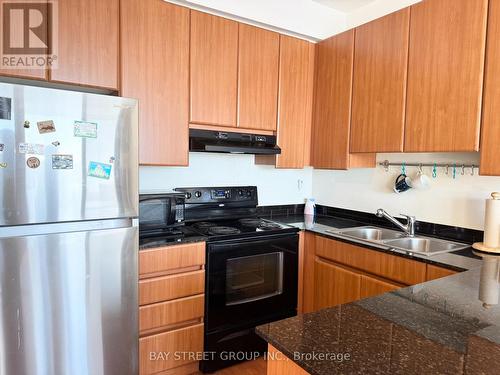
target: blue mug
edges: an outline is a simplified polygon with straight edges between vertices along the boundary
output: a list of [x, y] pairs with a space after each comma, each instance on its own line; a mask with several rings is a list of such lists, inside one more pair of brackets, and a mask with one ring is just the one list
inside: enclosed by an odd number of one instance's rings
[[400, 174], [396, 179], [395, 183], [394, 190], [398, 194], [406, 191], [412, 188], [411, 183], [411, 179], [404, 174]]

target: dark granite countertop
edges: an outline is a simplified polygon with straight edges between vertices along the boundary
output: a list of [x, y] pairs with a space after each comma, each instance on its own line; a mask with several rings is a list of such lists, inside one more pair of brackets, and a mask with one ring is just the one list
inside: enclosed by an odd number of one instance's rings
[[[480, 290], [480, 277], [482, 269], [480, 262], [480, 267], [462, 273], [391, 292], [386, 294], [264, 325], [257, 328], [257, 333], [311, 374], [464, 374], [500, 374], [500, 308], [498, 304], [499, 285], [496, 279], [492, 282], [483, 282]], [[483, 306], [484, 301], [494, 304]]]
[[149, 249], [151, 248], [176, 245], [186, 243], [190, 243], [201, 242], [206, 241], [207, 237], [199, 234], [188, 227], [180, 227], [176, 229], [179, 233], [178, 237], [174, 235], [166, 236], [160, 236], [145, 238], [140, 238], [139, 243], [139, 250]]

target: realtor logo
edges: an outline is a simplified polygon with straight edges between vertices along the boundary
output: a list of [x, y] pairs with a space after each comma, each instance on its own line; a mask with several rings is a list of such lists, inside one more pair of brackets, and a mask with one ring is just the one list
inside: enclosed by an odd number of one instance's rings
[[48, 1], [34, 0], [0, 0], [1, 18], [1, 29], [2, 35], [0, 39], [1, 51], [0, 69], [39, 69], [54, 68], [57, 61], [57, 18], [57, 0]]

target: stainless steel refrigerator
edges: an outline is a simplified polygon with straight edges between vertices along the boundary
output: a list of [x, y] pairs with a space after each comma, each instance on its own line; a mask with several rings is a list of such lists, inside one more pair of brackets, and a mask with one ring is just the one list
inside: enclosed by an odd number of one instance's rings
[[138, 212], [138, 108], [136, 100], [95, 94], [0, 83], [0, 375], [107, 374], [134, 374], [138, 372], [138, 323], [137, 286], [138, 228], [136, 224]]

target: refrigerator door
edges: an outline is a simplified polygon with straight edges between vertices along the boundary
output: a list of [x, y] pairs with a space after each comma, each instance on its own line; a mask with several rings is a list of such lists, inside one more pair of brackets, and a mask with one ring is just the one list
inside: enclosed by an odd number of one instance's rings
[[138, 109], [137, 100], [95, 94], [0, 83], [0, 194], [0, 226], [127, 217], [136, 217], [138, 213]]
[[137, 227], [101, 230], [0, 238], [0, 375], [35, 375], [87, 375], [116, 374], [125, 375], [138, 373], [138, 356], [137, 255], [138, 233]]

